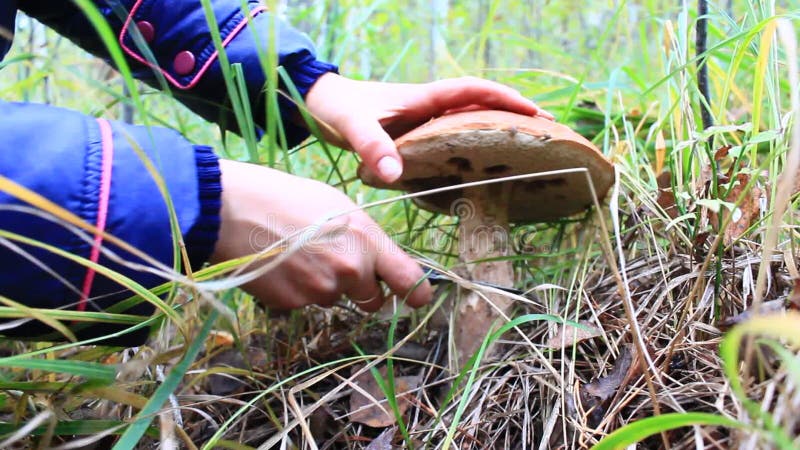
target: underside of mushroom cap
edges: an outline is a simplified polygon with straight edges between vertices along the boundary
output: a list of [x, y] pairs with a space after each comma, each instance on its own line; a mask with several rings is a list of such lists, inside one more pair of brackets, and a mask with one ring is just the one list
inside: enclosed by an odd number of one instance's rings
[[[415, 129], [396, 140], [396, 145], [403, 158], [404, 170], [402, 177], [392, 184], [385, 184], [362, 166], [358, 173], [365, 184], [376, 187], [414, 192], [463, 183], [533, 173], [541, 173], [568, 169], [587, 168], [597, 195], [601, 200], [614, 182], [614, 170], [612, 165], [592, 143], [565, 126], [545, 119], [501, 111], [474, 111], [443, 116]], [[586, 173], [578, 172], [546, 175], [509, 182], [510, 199], [508, 209], [508, 217], [511, 222], [534, 222], [551, 220], [575, 214], [589, 207], [593, 203]], [[451, 206], [464, 195], [459, 189], [414, 199], [421, 208], [452, 215]]]

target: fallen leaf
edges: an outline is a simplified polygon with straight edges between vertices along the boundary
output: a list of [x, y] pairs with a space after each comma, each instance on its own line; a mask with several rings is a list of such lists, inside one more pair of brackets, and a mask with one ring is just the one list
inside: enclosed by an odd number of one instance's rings
[[726, 145], [721, 147], [720, 147], [716, 152], [714, 156], [714, 160], [718, 162], [727, 157], [732, 146], [730, 145]]
[[324, 441], [325, 437], [330, 435], [330, 431], [334, 429], [336, 423], [331, 412], [328, 407], [324, 406], [316, 409], [309, 417], [309, 427], [312, 435], [317, 443]]
[[629, 345], [625, 345], [622, 349], [611, 371], [605, 377], [601, 377], [591, 382], [584, 385], [584, 390], [589, 394], [603, 401], [607, 400], [613, 396], [624, 380], [631, 366], [633, 360], [633, 356]]
[[208, 339], [211, 348], [229, 346], [233, 346], [235, 341], [233, 336], [230, 332], [216, 330], [212, 330], [209, 335]]
[[658, 175], [656, 179], [657, 185], [659, 189], [667, 189], [672, 187], [672, 176], [671, 171], [665, 170]]
[[393, 450], [392, 443], [398, 427], [392, 427], [388, 428], [384, 431], [367, 446], [365, 450]]
[[706, 251], [705, 246], [709, 239], [710, 233], [706, 231], [697, 234], [693, 240], [692, 249], [692, 254], [694, 259], [696, 263], [701, 264], [704, 262], [706, 255]]
[[634, 377], [639, 371], [639, 364], [634, 364], [634, 360], [633, 345], [627, 344], [621, 348], [620, 354], [615, 363], [613, 368], [608, 374], [582, 386], [580, 396], [583, 409], [589, 413], [589, 421], [592, 426], [596, 426], [601, 423], [606, 413], [609, 401], [616, 394], [623, 384]]
[[248, 386], [247, 377], [233, 371], [227, 373], [226, 368], [263, 372], [267, 364], [268, 358], [265, 350], [258, 347], [248, 347], [243, 355], [238, 348], [228, 348], [218, 353], [209, 360], [209, 368], [217, 371], [208, 376], [208, 392], [214, 395], [227, 396], [243, 391]]
[[[757, 185], [753, 185], [749, 192], [743, 191], [751, 180], [750, 174], [742, 173], [738, 173], [736, 183], [729, 191], [724, 201], [732, 203], [736, 203], [740, 197], [744, 196], [736, 209], [732, 212], [726, 208], [722, 208], [721, 215], [723, 223], [732, 214], [730, 221], [724, 231], [724, 242], [726, 246], [730, 245], [735, 241], [742, 237], [746, 231], [760, 218], [761, 209], [760, 202], [762, 191]], [[710, 212], [709, 218], [715, 231], [719, 232], [720, 218], [720, 214], [714, 212]]]
[[570, 347], [579, 342], [597, 337], [602, 334], [601, 330], [591, 325], [589, 321], [583, 321], [578, 322], [585, 327], [577, 327], [573, 325], [567, 324], [560, 327], [554, 336], [547, 341], [546, 347], [552, 349], [560, 349]]
[[[350, 413], [349, 417], [351, 421], [377, 428], [387, 427], [395, 424], [396, 418], [383, 392], [371, 372], [367, 371], [354, 379], [353, 383], [369, 395], [365, 395], [354, 389], [350, 397]], [[411, 391], [415, 390], [420, 384], [421, 380], [420, 376], [401, 376], [394, 378], [395, 384], [394, 390], [397, 397], [398, 408], [401, 415], [405, 414], [411, 404]], [[384, 378], [386, 377], [386, 368], [382, 367], [379, 371]]]
[[226, 373], [224, 368], [242, 369], [246, 368], [246, 363], [240, 351], [234, 348], [230, 348], [221, 352], [213, 357], [209, 362], [209, 368], [216, 368], [220, 371], [209, 375], [207, 381], [208, 385], [207, 389], [210, 394], [220, 396], [229, 396], [243, 391], [247, 386], [246, 382], [239, 377], [238, 374]]
[[679, 214], [676, 204], [675, 196], [672, 190], [671, 179], [672, 176], [670, 171], [663, 171], [657, 178], [658, 192], [658, 196], [656, 200], [657, 204], [664, 210], [671, 219], [677, 218]]

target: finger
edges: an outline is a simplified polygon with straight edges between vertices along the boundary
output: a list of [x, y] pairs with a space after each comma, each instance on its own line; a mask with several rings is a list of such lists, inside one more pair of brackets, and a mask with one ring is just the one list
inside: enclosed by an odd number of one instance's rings
[[337, 275], [336, 269], [326, 254], [315, 254], [321, 249], [313, 250], [307, 248], [294, 254], [264, 277], [256, 281], [260, 286], [266, 297], [272, 299], [273, 305], [281, 309], [296, 309], [314, 304], [324, 307], [331, 307], [340, 300], [344, 290], [339, 286], [342, 281], [348, 284], [347, 273], [340, 280]]
[[272, 311], [290, 311], [294, 309], [301, 308], [311, 303], [306, 296], [300, 293], [296, 286], [291, 285], [288, 281], [288, 274], [284, 274], [276, 270], [275, 276], [263, 277], [244, 286], [259, 302], [263, 307], [268, 308]]
[[346, 293], [347, 297], [361, 309], [367, 312], [375, 312], [383, 305], [384, 301], [383, 291], [373, 273], [367, 278], [360, 280]]
[[343, 127], [344, 136], [350, 144], [354, 151], [360, 155], [366, 167], [377, 175], [383, 181], [390, 183], [398, 179], [402, 173], [402, 160], [391, 138], [377, 121], [367, 119], [363, 121], [351, 120]]
[[460, 78], [437, 81], [427, 85], [430, 92], [424, 95], [430, 109], [438, 114], [442, 114], [446, 111], [474, 105], [478, 105], [490, 108], [530, 115], [537, 115], [552, 120], [554, 116], [523, 96], [513, 88], [492, 81], [471, 77]]
[[378, 225], [364, 213], [354, 214], [349, 223], [354, 227], [346, 237], [360, 243], [359, 248], [364, 247], [370, 251], [364, 252], [358, 251], [339, 261], [337, 272], [341, 291], [354, 303], [363, 310], [369, 312], [377, 311], [384, 303], [383, 291], [376, 276], [375, 267], [375, 260], [377, 256], [377, 250], [374, 246], [374, 240], [370, 236], [370, 230], [379, 230]]
[[448, 110], [444, 112], [444, 115], [454, 114], [464, 112], [478, 111], [488, 109], [484, 106], [480, 105], [471, 105]]
[[387, 244], [381, 250], [376, 261], [376, 273], [398, 297], [405, 300], [411, 307], [419, 307], [429, 303], [432, 298], [432, 289], [429, 282], [425, 278], [424, 273], [419, 264], [410, 257], [386, 237]]

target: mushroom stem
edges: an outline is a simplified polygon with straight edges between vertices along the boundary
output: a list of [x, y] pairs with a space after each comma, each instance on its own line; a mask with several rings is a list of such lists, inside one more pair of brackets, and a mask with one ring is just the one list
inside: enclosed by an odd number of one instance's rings
[[[460, 214], [459, 233], [459, 257], [466, 268], [468, 279], [512, 287], [514, 280], [512, 264], [507, 258], [511, 253], [508, 219], [508, 202], [510, 191], [510, 185], [501, 183], [465, 189], [464, 195], [468, 208]], [[455, 342], [457, 353], [456, 361], [459, 369], [463, 368], [468, 360], [479, 347], [486, 335], [494, 329], [492, 325], [504, 314], [508, 312], [511, 306], [511, 299], [501, 294], [486, 293], [482, 294], [472, 291], [460, 292], [455, 310]], [[486, 355], [491, 353], [487, 350]]]

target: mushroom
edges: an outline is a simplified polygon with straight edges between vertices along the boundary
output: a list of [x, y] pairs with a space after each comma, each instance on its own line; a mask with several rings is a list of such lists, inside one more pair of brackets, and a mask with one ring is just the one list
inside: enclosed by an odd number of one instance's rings
[[[614, 181], [614, 167], [592, 143], [565, 126], [545, 119], [501, 111], [470, 111], [439, 117], [409, 132], [395, 141], [404, 162], [404, 172], [400, 179], [390, 184], [383, 182], [363, 166], [359, 168], [359, 176], [365, 184], [375, 187], [415, 192], [476, 181], [519, 175], [582, 168], [588, 169], [597, 197], [602, 199]], [[575, 214], [591, 206], [593, 199], [584, 171], [565, 172], [446, 191], [413, 199], [422, 209], [459, 216], [458, 240], [459, 257], [466, 269], [468, 279], [511, 287], [514, 283], [514, 273], [510, 258], [512, 251], [509, 242], [509, 223], [543, 222]], [[484, 298], [476, 292], [470, 292], [460, 298], [454, 310], [456, 360], [460, 369], [478, 348], [496, 320], [511, 311], [511, 300], [507, 295], [487, 293]]]

